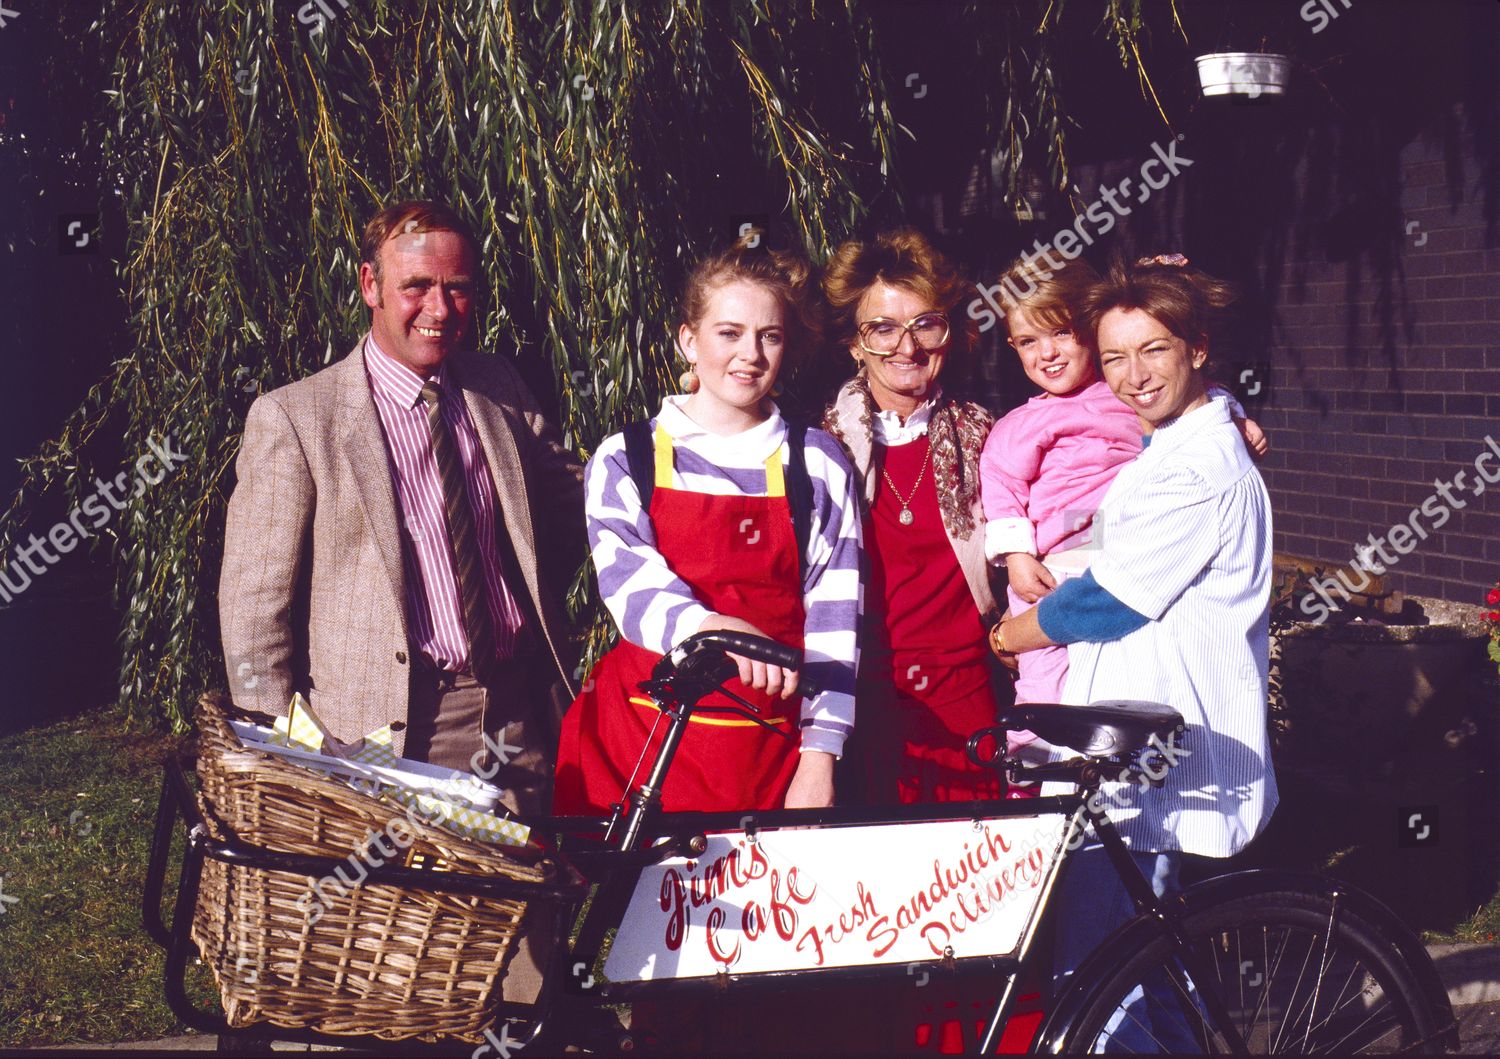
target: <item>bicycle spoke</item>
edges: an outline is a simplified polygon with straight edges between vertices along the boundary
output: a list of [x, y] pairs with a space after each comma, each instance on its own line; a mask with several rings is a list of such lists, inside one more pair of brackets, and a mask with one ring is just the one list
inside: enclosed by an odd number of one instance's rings
[[[1265, 1036], [1269, 1042], [1271, 1034], [1270, 1019], [1271, 1012], [1267, 1002], [1271, 995], [1271, 986], [1281, 965], [1281, 961], [1285, 952], [1285, 942], [1278, 948], [1276, 958], [1273, 964], [1266, 946], [1269, 929], [1262, 925], [1259, 929], [1262, 943], [1262, 964], [1264, 968], [1261, 994], [1256, 1007], [1247, 1024], [1252, 1031], [1263, 1010], [1266, 1014], [1266, 1025]], [[1235, 936], [1239, 937], [1239, 931], [1235, 930]], [[1243, 961], [1236, 966], [1243, 967]], [[1249, 1035], [1243, 1035], [1248, 1040]]]
[[1267, 894], [1263, 905], [1249, 894], [1196, 910], [1186, 919], [1175, 943], [1165, 938], [1127, 960], [1096, 996], [1064, 1048], [1081, 1051], [1134, 1048], [1144, 1051], [1334, 1054], [1423, 1052], [1439, 1035], [1433, 1005], [1424, 1002], [1417, 979], [1392, 942], [1356, 912], [1347, 913], [1336, 896], [1291, 892]]
[[[1299, 1027], [1303, 1028], [1297, 1051], [1308, 1053], [1347, 1051], [1354, 1046], [1368, 1048], [1376, 1045], [1396, 1024], [1385, 1003], [1363, 1012], [1357, 1005], [1370, 1000], [1369, 971], [1361, 961], [1350, 959], [1345, 977], [1334, 989], [1338, 966], [1344, 954], [1326, 938], [1281, 931], [1273, 944], [1270, 927], [1260, 927], [1260, 945], [1252, 947], [1241, 930], [1224, 932], [1219, 943], [1208, 946], [1222, 997], [1228, 990], [1223, 962], [1232, 962], [1237, 974], [1238, 1014], [1230, 1017], [1248, 1044], [1254, 1044], [1247, 1032], [1258, 1025], [1262, 1027], [1261, 1043], [1274, 1053], [1294, 1041]], [[1278, 988], [1294, 944], [1304, 952], [1296, 980], [1288, 992]], [[1246, 996], [1246, 955], [1259, 949], [1261, 982], [1257, 998], [1254, 986]], [[1316, 982], [1310, 996], [1303, 991], [1315, 952], [1321, 949]], [[1198, 1011], [1199, 1043], [1209, 1049], [1211, 1031]], [[1272, 1033], [1277, 995], [1285, 996], [1279, 1034]], [[1254, 1011], [1248, 1010], [1254, 998]]]
[[[1326, 981], [1337, 972], [1331, 970], [1338, 952], [1332, 950], [1330, 937], [1307, 939], [1306, 955], [1296, 981], [1287, 997], [1281, 1031], [1270, 1045], [1271, 1052], [1281, 1051], [1289, 1035], [1305, 1022], [1298, 1051], [1305, 1053], [1349, 1051], [1356, 1039], [1361, 1047], [1370, 1047], [1389, 1033], [1394, 1016], [1384, 1015], [1382, 1008], [1371, 1009], [1358, 1023], [1346, 1028], [1340, 1016], [1370, 995], [1360, 980], [1369, 977], [1368, 969], [1355, 959], [1330, 1005], [1324, 1004], [1330, 987]], [[1269, 952], [1263, 951], [1263, 957], [1270, 969], [1266, 975], [1266, 987], [1257, 1006], [1255, 1019], [1264, 1009], [1266, 1033], [1269, 1040], [1272, 1012], [1272, 996], [1277, 970], [1285, 957], [1291, 938], [1289, 933], [1278, 951], [1273, 965]], [[1300, 991], [1312, 954], [1318, 946], [1320, 940], [1324, 950], [1312, 996], [1302, 996]], [[1341, 1037], [1329, 1046], [1323, 1042], [1330, 1028]], [[1371, 1034], [1372, 1025], [1380, 1032]]]
[[[1388, 1035], [1391, 1029], [1401, 1030], [1400, 1020], [1395, 1015], [1384, 988], [1363, 965], [1356, 961], [1355, 966], [1350, 975], [1351, 982], [1356, 972], [1363, 970], [1365, 978], [1370, 979], [1374, 987], [1379, 990], [1380, 1001], [1376, 1006], [1369, 1008], [1362, 1020], [1346, 1031], [1340, 1039], [1332, 1043], [1326, 1050], [1330, 1052], [1340, 1052], [1352, 1049], [1349, 1040], [1379, 1018], [1377, 1025], [1385, 1027], [1379, 1036], [1360, 1038], [1360, 1048], [1367, 1047]], [[1370, 999], [1370, 993], [1362, 987], [1349, 1000], [1339, 1004], [1314, 1028], [1320, 1030], [1333, 1024], [1335, 1018], [1346, 1008], [1357, 1001]], [[1338, 1032], [1342, 1027], [1334, 1027], [1334, 1032]]]
[[[1192, 1021], [1196, 1023], [1198, 1042], [1205, 1053], [1210, 1052], [1210, 1041], [1212, 1030], [1205, 1015], [1200, 1009], [1196, 998], [1190, 990], [1185, 990], [1177, 978], [1169, 973], [1166, 977], [1177, 995], [1177, 999], [1185, 1022]], [[1185, 968], [1179, 967], [1184, 977], [1191, 983], [1191, 976]], [[1172, 1014], [1169, 1010], [1168, 1015]]]
[[[1263, 1006], [1266, 1013], [1266, 1039], [1270, 1040], [1271, 1032], [1270, 1020], [1271, 1014], [1269, 1004], [1271, 982], [1274, 975], [1274, 971], [1265, 951], [1265, 942], [1268, 932], [1268, 928], [1262, 926], [1261, 931], [1263, 946], [1263, 957], [1267, 969], [1265, 973], [1264, 989], [1257, 1011], [1257, 1016]], [[1275, 969], [1279, 969], [1286, 950], [1286, 938], [1290, 935], [1283, 933], [1283, 943], [1278, 950]]]
[[1319, 1030], [1330, 1024], [1339, 1013], [1351, 1004], [1368, 996], [1363, 985], [1347, 1000], [1343, 999], [1345, 994], [1357, 975], [1366, 979], [1370, 976], [1359, 961], [1354, 960], [1350, 972], [1333, 1003], [1332, 1007], [1325, 1018], [1314, 1027], [1309, 1028]]
[[1331, 958], [1330, 950], [1332, 946], [1337, 908], [1336, 902], [1330, 909], [1329, 919], [1323, 941], [1324, 958], [1320, 959], [1319, 973], [1308, 1010], [1308, 1026], [1303, 1035], [1303, 1046], [1302, 1051], [1306, 1053], [1308, 1037], [1311, 1032], [1313, 1019], [1316, 1013], [1318, 1000]]
[[[1298, 995], [1300, 986], [1306, 973], [1308, 962], [1312, 956], [1312, 952], [1310, 948], [1298, 972], [1297, 978], [1293, 985], [1291, 995], [1294, 997]], [[1285, 1022], [1278, 1028], [1276, 1039], [1270, 1047], [1272, 1054], [1281, 1052], [1282, 1039], [1289, 1025], [1294, 1025], [1294, 1021], [1290, 1023]]]
[[[1155, 1035], [1148, 1024], [1143, 1022], [1130, 1010], [1130, 1006], [1126, 1004], [1119, 1009], [1119, 1013], [1136, 1024], [1139, 1029], [1147, 1035], [1156, 1046], [1161, 1053], [1170, 1054], [1171, 1050], [1161, 1041]], [[1105, 1032], [1110, 1040], [1115, 1041], [1116, 1033], [1106, 1028]], [[1143, 996], [1143, 1000], [1149, 1005], [1149, 998]]]
[[[1281, 1038], [1286, 1037], [1288, 1030], [1295, 1039], [1297, 1024], [1302, 1022], [1302, 1015], [1307, 1014], [1309, 1026], [1313, 1021], [1313, 1017], [1325, 973], [1320, 956], [1320, 966], [1314, 974], [1313, 983], [1313, 996], [1298, 1003], [1299, 993], [1298, 986], [1302, 985], [1302, 977], [1300, 973], [1291, 994], [1287, 1000], [1287, 1017], [1283, 1021], [1283, 1027], [1277, 1037], [1278, 1050], [1280, 1048]], [[1307, 1052], [1307, 1033], [1298, 1052]], [[1308, 959], [1313, 956], [1316, 945], [1308, 945]], [[1304, 960], [1304, 970], [1308, 961]]]
[[[1337, 1041], [1333, 1042], [1324, 1050], [1326, 1054], [1345, 1054], [1362, 1051], [1387, 1038], [1393, 1030], [1397, 1032], [1397, 1043], [1399, 1044], [1401, 1029], [1400, 1021], [1387, 1007], [1378, 1021], [1373, 1013], [1364, 1019]], [[1373, 1022], [1380, 1032], [1372, 1036], [1367, 1034], [1359, 1037], [1354, 1036]]]
[[[1267, 944], [1269, 929], [1263, 925], [1259, 929], [1261, 940], [1261, 961], [1262, 973], [1261, 992], [1255, 1009], [1245, 1024], [1250, 1032], [1241, 1035], [1248, 1042], [1253, 1033], [1255, 1025], [1262, 1011], [1266, 1011], [1266, 1039], [1270, 1040], [1270, 1009], [1268, 1004], [1271, 994], [1272, 983], [1280, 967], [1282, 958], [1285, 952], [1285, 942], [1278, 948], [1274, 964], [1271, 959]], [[1244, 961], [1238, 964], [1242, 983]], [[1235, 933], [1236, 939], [1241, 935], [1237, 929]]]
[[[1237, 971], [1238, 990], [1239, 996], [1238, 1010], [1243, 1011], [1246, 1005], [1244, 992], [1245, 984], [1243, 949], [1240, 943], [1240, 931], [1234, 931], [1235, 945], [1235, 964]], [[1244, 1025], [1240, 1023], [1239, 1028], [1242, 1039], [1247, 1036], [1244, 1030]], [[1222, 974], [1220, 980], [1222, 986]]]

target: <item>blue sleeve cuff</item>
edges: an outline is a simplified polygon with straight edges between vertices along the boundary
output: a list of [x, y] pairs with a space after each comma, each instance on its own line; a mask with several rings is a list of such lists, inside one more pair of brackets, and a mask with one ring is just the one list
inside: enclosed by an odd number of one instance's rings
[[1036, 609], [1039, 624], [1044, 634], [1056, 644], [1066, 644], [1079, 641], [1104, 642], [1118, 639], [1145, 625], [1149, 619], [1126, 605], [1098, 584], [1090, 569], [1080, 577], [1065, 581], [1039, 603]]

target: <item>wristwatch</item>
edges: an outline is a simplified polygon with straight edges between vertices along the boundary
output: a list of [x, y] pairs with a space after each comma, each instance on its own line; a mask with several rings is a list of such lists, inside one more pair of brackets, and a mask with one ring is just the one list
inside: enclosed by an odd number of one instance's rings
[[997, 655], [1013, 654], [1004, 644], [1003, 629], [1003, 621], [996, 623], [991, 629], [989, 635], [989, 642], [992, 649]]

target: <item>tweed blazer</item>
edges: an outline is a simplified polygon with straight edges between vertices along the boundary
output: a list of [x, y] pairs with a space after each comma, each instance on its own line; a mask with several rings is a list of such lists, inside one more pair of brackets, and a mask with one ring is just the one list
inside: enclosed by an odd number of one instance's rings
[[[307, 378], [262, 395], [250, 407], [236, 469], [238, 482], [229, 501], [219, 599], [221, 629], [231, 696], [239, 706], [277, 715], [286, 713], [293, 692], [302, 692], [337, 737], [349, 742], [384, 724], [407, 721], [411, 669], [420, 659], [409, 641], [398, 509], [387, 448], [366, 373], [363, 339], [347, 357]], [[493, 478], [502, 518], [524, 585], [510, 585], [535, 623], [541, 653], [557, 671], [538, 675], [537, 686], [553, 685], [546, 722], [555, 729], [572, 689], [571, 659], [562, 609], [563, 592], [586, 555], [580, 462], [567, 450], [512, 366], [504, 358], [461, 351], [447, 359], [461, 390]], [[404, 733], [397, 731], [397, 752], [404, 748]]]

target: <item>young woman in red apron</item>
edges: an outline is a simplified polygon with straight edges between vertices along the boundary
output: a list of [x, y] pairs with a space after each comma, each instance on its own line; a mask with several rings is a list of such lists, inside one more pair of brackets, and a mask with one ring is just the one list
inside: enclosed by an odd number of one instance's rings
[[[779, 451], [766, 460], [767, 496], [716, 495], [673, 489], [673, 438], [659, 426], [655, 433], [656, 476], [649, 506], [659, 552], [707, 608], [748, 621], [771, 639], [801, 647], [804, 615], [797, 548]], [[622, 639], [596, 666], [565, 719], [559, 753], [557, 812], [605, 813], [622, 798], [637, 763], [647, 767], [667, 728], [649, 699], [639, 688], [661, 656]], [[799, 761], [797, 737], [801, 698], [784, 699], [750, 688], [735, 689], [769, 722], [792, 737], [778, 736], [743, 718], [709, 713], [693, 714], [663, 787], [664, 811], [725, 811], [780, 808]], [[703, 701], [705, 705], [733, 704], [717, 692]]]
[[[827, 806], [833, 799], [833, 762], [852, 726], [859, 591], [859, 513], [847, 466], [831, 437], [807, 430], [801, 449], [818, 516], [807, 523], [808, 555], [800, 555], [782, 454], [792, 455], [770, 393], [786, 353], [804, 333], [803, 314], [814, 296], [809, 269], [740, 248], [710, 258], [689, 277], [678, 344], [694, 371], [683, 379], [690, 396], [667, 398], [653, 428], [654, 474], [645, 512], [623, 438], [606, 439], [585, 473], [593, 553], [602, 593], [622, 632], [620, 643], [599, 661], [563, 721], [554, 804], [556, 813], [607, 814], [643, 776], [667, 724], [638, 687], [665, 651], [692, 633], [714, 628], [753, 632], [798, 647], [811, 640], [807, 663], [825, 689], [809, 702], [792, 692], [794, 673], [740, 660], [740, 679], [728, 685], [789, 739], [732, 715], [702, 713], [692, 716], [663, 786], [664, 811], [728, 811]], [[632, 1031], [673, 1054], [782, 1055], [827, 1013], [824, 996], [779, 994], [765, 999], [778, 1017], [739, 999], [640, 1003], [633, 1007]], [[704, 704], [729, 704], [717, 693]]]
[[[636, 774], [639, 783], [668, 725], [639, 687], [664, 653], [691, 634], [717, 628], [756, 634], [801, 648], [810, 635], [817, 640], [805, 663], [824, 690], [806, 701], [796, 691], [798, 672], [733, 656], [741, 675], [727, 687], [751, 703], [776, 732], [731, 714], [694, 713], [664, 783], [662, 808], [668, 812], [824, 807], [833, 804], [833, 764], [852, 728], [859, 592], [859, 513], [847, 464], [832, 438], [813, 430], [788, 431], [770, 394], [790, 353], [809, 341], [816, 286], [805, 258], [762, 248], [753, 252], [742, 242], [702, 262], [687, 279], [677, 343], [691, 370], [682, 377], [687, 396], [667, 397], [651, 428], [654, 463], [648, 499], [640, 448], [621, 434], [603, 441], [585, 472], [591, 546], [602, 595], [621, 631], [620, 641], [596, 666], [563, 721], [553, 807], [557, 813], [603, 815], [623, 800]], [[798, 525], [794, 523], [784, 463], [796, 451]], [[732, 700], [716, 692], [703, 705], [732, 705]]]

